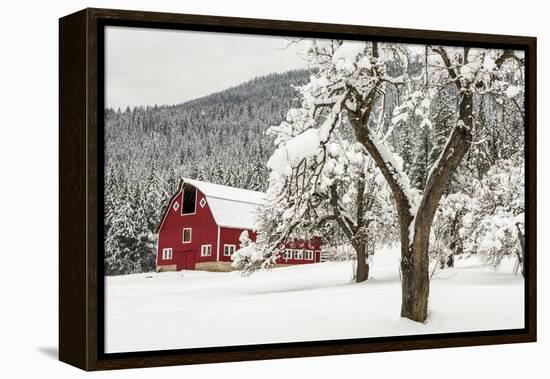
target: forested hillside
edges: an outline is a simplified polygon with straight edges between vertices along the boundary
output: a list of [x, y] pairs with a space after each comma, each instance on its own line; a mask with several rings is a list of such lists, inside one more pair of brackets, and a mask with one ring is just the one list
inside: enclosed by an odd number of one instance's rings
[[255, 78], [238, 86], [201, 98], [177, 105], [137, 107], [132, 109], [119, 110], [107, 109], [105, 113], [105, 274], [121, 274], [154, 270], [154, 262], [156, 238], [154, 234], [166, 201], [176, 189], [178, 180], [181, 176], [255, 190], [265, 190], [268, 184], [266, 162], [274, 150], [273, 138], [265, 134], [267, 127], [281, 123], [290, 107], [297, 106], [297, 93], [293, 86], [304, 84], [309, 78], [309, 71], [299, 70]]

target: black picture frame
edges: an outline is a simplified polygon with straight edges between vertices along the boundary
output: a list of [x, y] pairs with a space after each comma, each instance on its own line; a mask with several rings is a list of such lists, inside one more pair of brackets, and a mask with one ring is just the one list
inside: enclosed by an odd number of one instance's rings
[[[536, 341], [536, 141], [536, 37], [527, 37], [451, 32], [283, 21], [90, 8], [61, 18], [59, 22], [59, 144], [59, 214], [59, 359], [84, 370], [97, 370], [313, 356], [527, 342]], [[526, 59], [526, 118], [525, 122], [526, 190], [525, 328], [501, 331], [489, 331], [289, 343], [108, 354], [104, 353], [103, 292], [103, 156], [104, 62], [104, 26], [120, 26], [270, 35], [383, 41], [392, 42], [453, 45], [524, 50]]]

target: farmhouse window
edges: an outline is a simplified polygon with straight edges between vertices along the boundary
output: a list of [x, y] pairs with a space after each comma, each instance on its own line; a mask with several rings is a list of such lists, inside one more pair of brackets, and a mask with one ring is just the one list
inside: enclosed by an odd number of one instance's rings
[[212, 246], [210, 245], [202, 245], [201, 248], [201, 256], [205, 257], [206, 256], [211, 256]]
[[192, 234], [192, 229], [190, 228], [184, 228], [183, 231], [182, 242], [185, 243], [189, 243], [191, 242]]
[[183, 197], [181, 213], [182, 215], [189, 214], [194, 214], [196, 209], [196, 189], [193, 187], [189, 186], [185, 186], [183, 192]]
[[294, 250], [294, 259], [303, 259], [303, 250]]
[[162, 252], [162, 259], [164, 260], [168, 260], [172, 259], [172, 248], [164, 248]]
[[234, 254], [235, 250], [235, 245], [224, 245], [224, 256], [230, 256]]
[[311, 250], [305, 250], [305, 254], [304, 259], [307, 260], [313, 260], [313, 251]]
[[285, 260], [293, 258], [292, 257], [292, 250], [290, 249], [286, 249], [284, 254], [284, 258]]

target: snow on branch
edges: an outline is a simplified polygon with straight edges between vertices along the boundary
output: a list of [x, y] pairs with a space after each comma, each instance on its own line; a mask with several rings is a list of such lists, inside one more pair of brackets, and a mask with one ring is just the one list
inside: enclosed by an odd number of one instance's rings
[[398, 186], [406, 201], [408, 202], [411, 214], [415, 214], [416, 212], [414, 208], [413, 203], [415, 197], [410, 184], [410, 180], [407, 175], [403, 170], [403, 161], [397, 154], [393, 152], [383, 143], [379, 141], [377, 136], [369, 133], [370, 141], [380, 155], [385, 165], [387, 171], [391, 177], [392, 181]]
[[305, 158], [317, 156], [321, 153], [323, 147], [328, 141], [332, 132], [340, 120], [340, 115], [341, 105], [347, 94], [344, 94], [337, 97], [331, 111], [319, 128], [310, 128], [280, 144], [268, 161], [267, 165], [272, 171], [281, 175], [290, 175], [294, 167]]

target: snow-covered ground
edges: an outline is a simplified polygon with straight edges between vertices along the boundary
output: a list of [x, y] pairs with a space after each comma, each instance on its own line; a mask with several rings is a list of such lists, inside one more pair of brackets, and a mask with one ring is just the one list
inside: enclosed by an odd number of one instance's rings
[[120, 352], [319, 340], [522, 328], [524, 325], [524, 282], [521, 275], [512, 276], [512, 261], [506, 261], [499, 271], [481, 266], [475, 258], [456, 261], [456, 268], [437, 272], [431, 283], [429, 320], [423, 325], [399, 317], [401, 292], [398, 271], [398, 253], [396, 248], [376, 252], [371, 278], [367, 283], [351, 283], [352, 267], [350, 262], [330, 262], [274, 269], [267, 272], [259, 272], [250, 277], [242, 277], [238, 272], [222, 273], [191, 271], [145, 274], [110, 277], [106, 278], [106, 353]]

